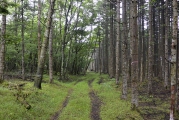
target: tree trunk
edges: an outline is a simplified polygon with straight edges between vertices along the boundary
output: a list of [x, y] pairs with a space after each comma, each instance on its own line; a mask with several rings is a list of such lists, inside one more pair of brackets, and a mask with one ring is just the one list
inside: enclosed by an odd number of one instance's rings
[[41, 0], [38, 0], [38, 47], [37, 45], [38, 49], [38, 59], [39, 59], [41, 47]]
[[[109, 25], [108, 24], [109, 20], [108, 19], [107, 10], [106, 8], [105, 14], [106, 12], [105, 18], [106, 16], [105, 21], [105, 38], [104, 45], [105, 43], [104, 47], [105, 46], [104, 50], [105, 48], [104, 53], [105, 51], [104, 56], [104, 61], [105, 67], [104, 65], [105, 70], [106, 71], [104, 72], [109, 74], [109, 44], [108, 46], [109, 42], [109, 35], [108, 37], [109, 31], [109, 26], [108, 28]], [[108, 8], [107, 2], [106, 3], [105, 2], [106, 6]]]
[[54, 10], [55, 2], [55, 0], [51, 0], [50, 3], [49, 13], [48, 14], [46, 28], [47, 26], [45, 33], [45, 38], [42, 45], [40, 56], [38, 62], [37, 72], [35, 77], [34, 86], [39, 89], [41, 89], [41, 85], [43, 74], [43, 70], [45, 62], [45, 57], [47, 49], [49, 38], [50, 31], [52, 24], [52, 18]]
[[[143, 51], [142, 54], [142, 63], [141, 72], [142, 76], [141, 74], [141, 80], [139, 81], [143, 81], [145, 79], [146, 69], [146, 58], [147, 54], [146, 45], [147, 43], [145, 38], [145, 34], [144, 31], [145, 33], [144, 28], [144, 18], [145, 10], [146, 9], [142, 8], [142, 29], [141, 27], [142, 31], [142, 40], [143, 44], [142, 45], [143, 50], [141, 51]], [[145, 0], [140, 0], [142, 1], [141, 5], [144, 6], [144, 4]]]
[[[152, 13], [151, 11], [152, 17], [152, 21], [151, 19], [152, 25], [152, 32], [151, 30], [152, 37], [151, 35], [153, 42], [151, 42], [151, 43], [153, 46], [153, 50], [152, 54], [149, 54], [149, 60], [152, 56], [153, 53], [153, 62], [152, 60], [153, 64], [151, 68], [149, 65], [149, 69], [152, 68], [154, 69], [148, 71], [151, 73], [152, 74], [151, 72], [153, 72], [153, 76], [158, 77], [158, 67], [157, 69], [158, 62], [157, 64], [158, 60], [157, 61], [158, 57], [158, 40], [157, 36], [158, 34], [157, 30], [158, 26], [158, 19], [157, 15], [158, 17], [158, 12], [156, 7], [155, 6], [155, 5], [153, 5], [152, 4], [155, 4], [154, 3], [156, 4], [157, 7], [158, 5], [158, 1], [155, 2], [153, 3], [152, 2], [152, 0], [150, 6], [151, 4], [152, 6]], [[150, 36], [149, 38], [149, 46], [150, 48]], [[150, 79], [153, 79], [151, 78], [152, 76], [151, 76]]]
[[152, 92], [152, 86], [153, 72], [153, 57], [154, 59], [153, 54], [153, 48], [154, 50], [153, 44], [154, 40], [153, 42], [153, 20], [152, 19], [153, 15], [152, 11], [153, 13], [152, 9], [152, 5], [150, 3], [149, 5], [149, 41], [148, 56], [148, 93], [151, 94]]
[[138, 106], [138, 35], [137, 35], [138, 33], [136, 27], [137, 29], [137, 0], [132, 0], [130, 4], [131, 4], [130, 13], [130, 28], [131, 26], [130, 30], [131, 46], [131, 73], [132, 91], [131, 96], [132, 94], [131, 101], [132, 107], [131, 105], [132, 110], [135, 110]]
[[160, 36], [161, 40], [160, 39], [161, 43], [160, 41], [161, 49], [160, 54], [162, 59], [161, 64], [161, 79], [164, 80], [164, 78], [165, 74], [164, 76], [165, 70], [165, 51], [164, 53], [165, 49], [165, 24], [164, 9], [164, 0], [161, 0], [161, 7], [162, 5], [161, 10], [162, 8], [161, 13], [161, 38]]
[[122, 37], [122, 57], [123, 61], [122, 70], [123, 68], [122, 73], [122, 78], [123, 82], [122, 87], [123, 85], [122, 90], [122, 98], [125, 99], [127, 98], [127, 82], [129, 78], [128, 65], [128, 53], [127, 55], [128, 51], [128, 47], [130, 46], [128, 46], [127, 31], [127, 22], [126, 18], [127, 20], [126, 13], [126, 0], [122, 0], [122, 30], [123, 28], [122, 32], [123, 30]]
[[142, 68], [141, 70], [142, 62], [141, 63], [142, 60], [142, 56], [143, 58], [142, 53], [143, 53], [142, 49], [143, 51], [142, 46], [143, 48], [142, 43], [142, 32], [141, 28], [142, 28], [141, 24], [142, 18], [142, 13], [141, 15], [142, 10], [141, 10], [143, 6], [142, 6], [141, 2], [142, 4], [141, 0], [139, 0], [138, 3], [138, 9], [137, 7], [138, 11], [140, 11], [138, 14], [138, 32], [139, 30], [138, 37], [138, 66], [139, 70], [138, 73], [138, 77], [140, 80], [141, 76], [142, 70], [141, 72]]
[[116, 48], [116, 84], [119, 84], [119, 79], [120, 73], [119, 68], [120, 70], [120, 59], [119, 61], [120, 57], [119, 55], [120, 43], [119, 45], [120, 41], [120, 0], [117, 0], [117, 10], [116, 15], [117, 13], [116, 17], [117, 15], [116, 19], [117, 21], [116, 30], [117, 28], [117, 33]]
[[173, 0], [173, 28], [172, 39], [173, 37], [172, 41], [171, 52], [171, 58], [172, 56], [171, 61], [172, 65], [171, 66], [171, 101], [170, 116], [170, 120], [174, 120], [175, 116], [174, 117], [175, 107], [175, 102], [176, 90], [175, 86], [176, 88], [176, 58], [177, 50], [176, 52], [177, 44], [177, 39], [178, 23], [178, 14], [177, 9], [178, 11], [177, 6], [177, 0]]
[[49, 82], [52, 83], [53, 81], [53, 40], [52, 35], [53, 37], [53, 31], [52, 33], [53, 29], [52, 26], [50, 30], [49, 43]]
[[[34, 62], [34, 58], [36, 58], [34, 54], [32, 52], [31, 50], [29, 57], [28, 65], [30, 66], [30, 71], [31, 77], [34, 71], [34, 65], [35, 67]], [[35, 9], [36, 4], [34, 0], [33, 2], [33, 14], [31, 27], [30, 38], [32, 39], [33, 37], [33, 33], [34, 31], [33, 32], [34, 28], [34, 23], [35, 11], [36, 7]], [[32, 40], [31, 40], [30, 43], [33, 43], [31, 42]]]
[[165, 71], [164, 86], [166, 88], [168, 88], [169, 74], [168, 68], [169, 64], [169, 59], [168, 52], [169, 54], [168, 45], [169, 31], [169, 22], [168, 7], [168, 2], [170, 1], [166, 0], [165, 10], [166, 8], [165, 13]]
[[6, 15], [2, 15], [2, 23], [1, 34], [0, 49], [0, 82], [1, 84], [4, 80], [4, 73], [5, 59], [5, 41], [6, 27]]
[[102, 68], [101, 70], [102, 66], [102, 62], [101, 53], [101, 38], [100, 27], [99, 25], [98, 31], [97, 35], [98, 33], [98, 41], [99, 45], [98, 52], [98, 62], [99, 64], [98, 71], [100, 74], [101, 75]]
[[[18, 23], [17, 14], [18, 9], [16, 5], [15, 10], [14, 20], [15, 24], [14, 29], [15, 27], [14, 31], [15, 29], [14, 33], [15, 31], [15, 36], [19, 35], [18, 34], [18, 25], [17, 21]], [[18, 0], [15, 0], [14, 3], [17, 4], [18, 2]]]
[[114, 35], [113, 31], [114, 33], [113, 28], [113, 12], [112, 14], [113, 8], [113, 3], [110, 3], [110, 8], [111, 12], [110, 19], [110, 47], [109, 62], [109, 74], [110, 78], [114, 78], [115, 77], [114, 68], [114, 56], [115, 58], [114, 54], [115, 56], [114, 51], [114, 41], [113, 43], [114, 39]]
[[24, 1], [22, 0], [21, 3], [21, 8], [22, 6], [21, 11], [21, 25], [22, 23], [21, 28], [21, 35], [22, 41], [21, 45], [22, 49], [22, 59], [21, 68], [22, 66], [21, 70], [22, 74], [21, 72], [22, 76], [22, 79], [25, 80], [25, 65], [24, 56], [25, 52], [24, 47], [24, 7], [23, 9], [24, 5]]
[[62, 49], [61, 54], [62, 54], [61, 57], [61, 68], [60, 79], [63, 80], [65, 78], [64, 73], [64, 59], [65, 55], [64, 52], [64, 48], [65, 46], [63, 41], [62, 39], [61, 47], [61, 51]]

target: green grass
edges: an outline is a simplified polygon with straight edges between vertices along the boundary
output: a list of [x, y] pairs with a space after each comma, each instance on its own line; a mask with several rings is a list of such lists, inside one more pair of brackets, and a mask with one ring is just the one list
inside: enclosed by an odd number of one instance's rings
[[84, 82], [79, 82], [78, 84], [73, 87], [73, 91], [70, 97], [69, 102], [67, 106], [62, 113], [60, 118], [58, 119], [63, 120], [91, 120], [89, 119], [90, 113], [90, 99], [88, 95], [89, 89], [86, 81], [82, 81]]
[[105, 82], [100, 84], [100, 85], [96, 83], [99, 81], [99, 77], [96, 78], [92, 85], [100, 99], [102, 100], [101, 113], [100, 112], [102, 120], [143, 120], [143, 119], [138, 112], [134, 111], [131, 111], [131, 106], [130, 101], [125, 100], [121, 100], [121, 88], [116, 88], [116, 87], [114, 79], [109, 80], [107, 76], [105, 75], [101, 75], [103, 78]]
[[[59, 105], [63, 103], [65, 97], [66, 97], [69, 88], [65, 86], [59, 86], [52, 84], [44, 83], [42, 84], [43, 88], [42, 90], [37, 90], [32, 87], [34, 83], [30, 82], [26, 82], [25, 89], [23, 92], [27, 92], [30, 94], [27, 98], [26, 101], [31, 105], [31, 109], [29, 110], [28, 110], [15, 99], [17, 98], [13, 95], [18, 91], [16, 90], [10, 90], [7, 88], [2, 86], [9, 83], [5, 82], [4, 84], [0, 86], [0, 97], [4, 99], [0, 99], [0, 101], [2, 104], [0, 106], [0, 119], [7, 120], [45, 120], [50, 118], [54, 113], [54, 111], [57, 111], [59, 107]], [[19, 81], [17, 80], [13, 80], [18, 82], [14, 82], [16, 83], [19, 83]]]
[[[84, 76], [70, 76], [70, 80], [67, 82], [59, 82], [58, 80], [54, 80], [55, 84], [43, 83], [42, 86], [42, 90], [38, 90], [33, 87], [33, 82], [26, 82], [25, 89], [22, 93], [28, 93], [29, 95], [26, 100], [31, 106], [31, 109], [27, 110], [24, 106], [19, 103], [14, 95], [18, 90], [8, 90], [8, 82], [4, 82], [0, 87], [0, 98], [1, 96], [0, 102], [4, 104], [0, 104], [0, 119], [5, 120], [49, 120], [51, 117], [53, 115], [62, 108], [63, 103], [67, 96], [70, 89], [72, 91], [69, 96], [69, 101], [67, 106], [65, 107], [60, 115], [59, 120], [90, 120], [91, 102], [89, 95], [90, 90], [94, 90], [97, 95], [102, 100], [100, 115], [103, 120], [142, 120], [138, 112], [130, 110], [130, 101], [120, 100], [121, 92], [121, 88], [116, 88], [115, 81], [114, 79], [109, 79], [107, 75], [100, 75], [96, 73], [89, 73]], [[92, 84], [92, 88], [89, 88], [88, 81], [94, 79]], [[19, 83], [23, 83], [23, 81], [16, 80], [12, 80], [14, 84]], [[99, 86], [98, 82], [101, 76], [104, 80]], [[44, 81], [48, 81], [48, 76], [44, 74]], [[78, 79], [81, 81], [77, 83]]]

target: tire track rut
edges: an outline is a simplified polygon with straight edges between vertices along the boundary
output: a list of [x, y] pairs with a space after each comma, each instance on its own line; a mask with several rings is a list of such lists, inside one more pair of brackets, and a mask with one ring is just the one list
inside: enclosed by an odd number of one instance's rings
[[72, 94], [73, 90], [71, 88], [68, 92], [68, 93], [60, 109], [56, 112], [55, 113], [51, 118], [50, 120], [58, 120], [58, 119], [60, 116], [63, 110], [67, 105], [69, 101], [70, 95]]
[[[90, 114], [91, 120], [101, 120], [100, 115], [101, 100], [99, 98], [96, 94], [93, 89], [89, 92], [89, 94], [91, 101], [91, 113]], [[88, 81], [88, 85], [91, 89], [92, 87], [92, 85], [91, 85], [94, 80], [94, 79]]]
[[[62, 106], [60, 108], [57, 112], [55, 112], [53, 116], [51, 116], [50, 120], [58, 120], [63, 110], [68, 104], [70, 97], [71, 93], [72, 95], [73, 89], [70, 89], [68, 92], [68, 93], [64, 101], [63, 102]], [[84, 80], [83, 79], [80, 79], [74, 83], [74, 87], [75, 86], [80, 82]]]

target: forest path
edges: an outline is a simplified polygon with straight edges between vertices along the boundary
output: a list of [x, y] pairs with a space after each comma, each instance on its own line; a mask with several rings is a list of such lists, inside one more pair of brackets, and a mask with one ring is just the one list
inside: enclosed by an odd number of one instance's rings
[[91, 111], [90, 116], [92, 120], [101, 120], [100, 115], [100, 113], [101, 101], [92, 88], [92, 82], [95, 80], [93, 79], [92, 79], [88, 81], [88, 85], [91, 89], [91, 92], [90, 90], [89, 94], [91, 101]]
[[[80, 102], [80, 97], [81, 96], [76, 96], [75, 93], [78, 92], [84, 92], [82, 91], [78, 91], [82, 89], [84, 89], [79, 87], [84, 87], [80, 85], [84, 85], [86, 83], [87, 86], [85, 87], [86, 91], [87, 92], [85, 96], [89, 98], [89, 113], [90, 111], [89, 115], [89, 119], [94, 120], [101, 120], [100, 113], [101, 101], [97, 95], [94, 89], [93, 88], [92, 83], [94, 82], [95, 78], [88, 78], [86, 79], [81, 79], [77, 80], [72, 84], [71, 89], [69, 89], [68, 93], [65, 99], [64, 100], [62, 105], [60, 105], [60, 107], [58, 111], [54, 113], [55, 114], [51, 116], [50, 120], [55, 120], [64, 119], [62, 114], [67, 111], [64, 109], [69, 109], [67, 108], [73, 106], [74, 111], [75, 110], [74, 103], [72, 106], [70, 102], [72, 102], [74, 99], [73, 97], [79, 97], [75, 99], [78, 99], [79, 99]], [[95, 83], [99, 84], [101, 83], [101, 78], [98, 82]], [[77, 87], [78, 89], [76, 89]], [[81, 102], [83, 102], [82, 100]]]
[[70, 95], [71, 95], [73, 91], [71, 88], [68, 92], [68, 93], [62, 105], [58, 111], [56, 112], [55, 113], [51, 118], [50, 120], [58, 120], [60, 116], [60, 115], [65, 107], [66, 107], [69, 101]]
[[[62, 105], [58, 111], [56, 112], [55, 113], [53, 116], [51, 116], [50, 120], [58, 120], [63, 110], [67, 105], [69, 101], [69, 99], [73, 91], [73, 89], [70, 89], [68, 92], [68, 93]], [[74, 86], [78, 84], [78, 83], [82, 81], [82, 79], [77, 80], [73, 85], [74, 85]]]

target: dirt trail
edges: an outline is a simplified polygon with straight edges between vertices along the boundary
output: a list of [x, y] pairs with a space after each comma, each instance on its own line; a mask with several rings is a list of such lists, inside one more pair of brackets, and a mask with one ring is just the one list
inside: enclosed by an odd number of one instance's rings
[[101, 102], [99, 98], [95, 93], [96, 92], [92, 91], [89, 93], [90, 96], [92, 108], [91, 110], [91, 114], [90, 115], [92, 120], [101, 120], [100, 115], [100, 110]]
[[98, 82], [99, 85], [104, 82], [104, 78], [101, 77]]
[[95, 79], [92, 79], [88, 81], [88, 85], [91, 89], [92, 87], [92, 85], [91, 85], [94, 80]]
[[57, 119], [61, 116], [60, 115], [65, 107], [66, 107], [69, 101], [70, 96], [73, 90], [71, 88], [68, 92], [68, 93], [63, 103], [63, 104], [59, 110], [60, 111], [58, 111], [49, 119], [52, 120], [59, 120]]
[[[92, 120], [101, 120], [100, 116], [100, 112], [101, 102], [99, 98], [95, 93], [92, 89], [90, 93], [89, 91], [89, 95], [91, 100], [91, 108], [92, 106], [90, 116]], [[94, 79], [90, 80], [88, 82], [89, 87], [92, 88], [92, 85], [91, 85], [94, 80]]]
[[80, 82], [84, 80], [82, 79], [77, 80], [74, 84], [75, 85], [76, 85]]

